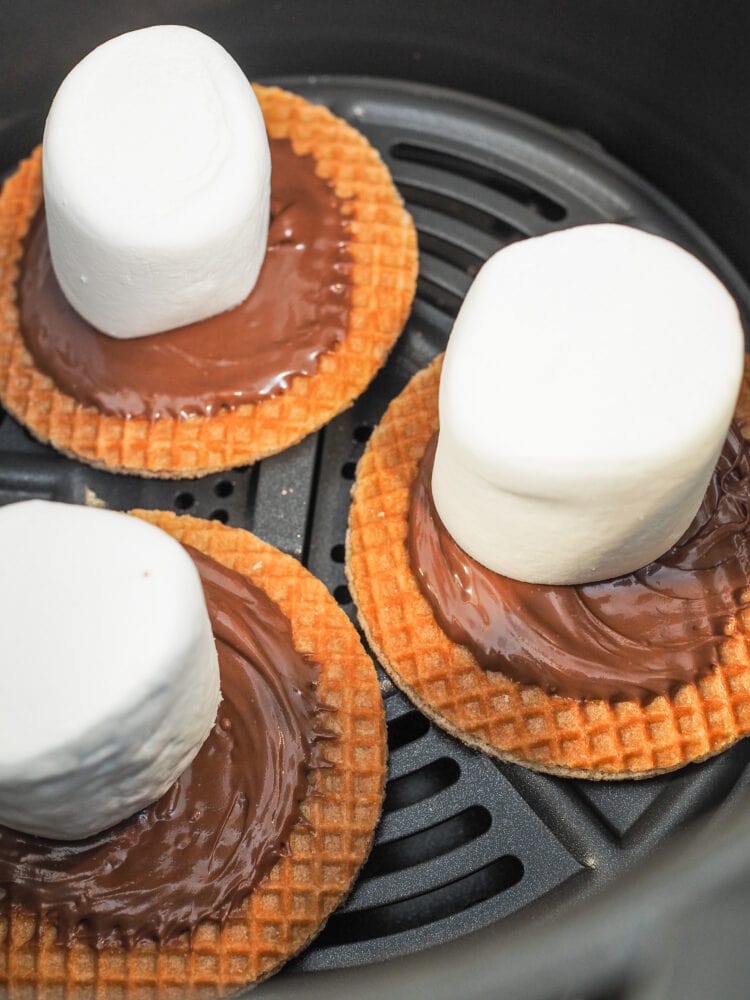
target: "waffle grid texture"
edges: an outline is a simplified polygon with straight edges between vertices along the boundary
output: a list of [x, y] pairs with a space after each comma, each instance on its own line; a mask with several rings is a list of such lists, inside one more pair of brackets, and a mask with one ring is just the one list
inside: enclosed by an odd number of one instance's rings
[[307, 945], [346, 895], [369, 852], [382, 805], [386, 768], [386, 739], [384, 713], [375, 670], [351, 623], [321, 583], [293, 559], [247, 532], [204, 520], [162, 512], [136, 511], [138, 515], [248, 577], [274, 600], [291, 621], [295, 647], [321, 665], [318, 693], [322, 704], [334, 710], [325, 713], [325, 727], [338, 737], [326, 742], [325, 756], [330, 766], [312, 771], [301, 817], [290, 835], [289, 850], [222, 926], [205, 919], [191, 932], [161, 945], [151, 942], [97, 949], [81, 943], [58, 945], [53, 924], [17, 909], [5, 914], [0, 901], [0, 994], [14, 1000], [171, 1000], [222, 997], [264, 979]]
[[347, 408], [363, 392], [385, 360], [405, 324], [415, 292], [418, 259], [415, 227], [379, 154], [360, 133], [326, 109], [280, 89], [254, 85], [270, 138], [288, 138], [297, 155], [313, 155], [317, 174], [328, 181], [341, 200], [348, 224], [352, 284], [348, 328], [342, 343], [321, 358], [318, 370], [312, 376], [295, 378], [288, 390], [273, 398], [223, 411], [211, 417], [121, 419], [82, 405], [56, 389], [52, 380], [37, 369], [20, 335], [16, 289], [26, 233], [42, 199], [41, 147], [37, 148], [5, 183], [0, 199], [0, 402], [37, 438], [69, 456], [107, 470], [163, 478], [191, 478], [257, 461], [291, 446]]
[[[410, 489], [427, 442], [438, 426], [438, 389], [442, 360], [441, 356], [418, 374], [392, 403], [371, 438], [357, 469], [347, 540], [346, 575], [362, 627], [372, 649], [395, 683], [437, 724], [471, 746], [501, 759], [560, 776], [600, 779], [643, 778], [684, 766], [720, 752], [750, 732], [750, 612], [741, 613], [729, 626], [714, 669], [695, 683], [680, 687], [669, 697], [659, 696], [644, 705], [631, 701], [615, 702], [561, 697], [482, 669], [467, 648], [452, 642], [441, 630], [411, 571], [406, 541]], [[750, 376], [747, 362], [737, 413], [742, 425], [750, 415]]]

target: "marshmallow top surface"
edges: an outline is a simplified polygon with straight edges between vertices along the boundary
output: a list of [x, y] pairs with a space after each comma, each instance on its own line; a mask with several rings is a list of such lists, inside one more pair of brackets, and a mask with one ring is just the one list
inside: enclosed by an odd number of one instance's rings
[[742, 375], [744, 352], [742, 328], [734, 301], [720, 281], [696, 258], [669, 241], [625, 226], [606, 224], [566, 230], [511, 245], [490, 258], [478, 274], [459, 313], [447, 347], [440, 387], [440, 435], [433, 476], [434, 503], [451, 535], [478, 561], [504, 575], [538, 583], [582, 583], [630, 572], [664, 553], [687, 527], [697, 511], [731, 419]]
[[0, 508], [0, 543], [4, 565], [0, 586], [0, 823], [43, 836], [74, 839], [104, 829], [157, 798], [189, 764], [213, 725], [219, 698], [218, 662], [198, 572], [186, 551], [166, 533], [133, 517], [109, 511], [41, 501], [29, 501]]
[[[65, 186], [66, 193], [84, 219], [90, 215], [92, 225], [109, 224], [114, 238], [126, 227], [131, 234], [136, 226], [151, 240], [178, 232], [189, 240], [196, 224], [221, 219], [231, 223], [238, 207], [222, 192], [222, 185], [234, 192], [239, 181], [250, 198], [248, 167], [255, 151], [252, 123], [264, 124], [245, 75], [219, 44], [191, 27], [164, 25], [123, 34], [94, 49], [71, 71], [58, 90], [46, 124], [44, 142], [54, 159], [55, 182]], [[166, 220], [171, 227], [166, 235], [158, 229]], [[263, 168], [262, 160], [255, 165], [255, 171]]]
[[440, 385], [441, 420], [467, 451], [536, 488], [552, 477], [558, 486], [576, 491], [580, 474], [594, 462], [611, 477], [628, 477], [627, 462], [642, 462], [646, 456], [668, 462], [705, 441], [717, 419], [728, 424], [738, 392], [744, 349], [737, 308], [723, 284], [695, 257], [668, 240], [620, 225], [604, 224], [578, 227], [513, 244], [494, 255], [480, 271], [467, 296], [450, 337]]
[[195, 321], [237, 305], [251, 291], [265, 253], [269, 208], [270, 157], [262, 114], [250, 84], [238, 65], [217, 42], [190, 27], [163, 25], [123, 34], [96, 48], [69, 73], [56, 94], [46, 122], [43, 147], [44, 190], [53, 265], [61, 287], [75, 309], [101, 331], [122, 337], [144, 335]]

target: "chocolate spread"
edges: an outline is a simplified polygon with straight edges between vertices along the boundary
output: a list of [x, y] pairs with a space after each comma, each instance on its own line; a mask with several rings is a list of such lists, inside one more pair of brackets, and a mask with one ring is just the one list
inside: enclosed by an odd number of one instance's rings
[[62, 940], [82, 939], [97, 945], [145, 939], [165, 940], [209, 917], [222, 921], [273, 865], [285, 849], [292, 826], [300, 819], [300, 800], [306, 795], [308, 768], [322, 766], [322, 740], [316, 696], [317, 667], [294, 650], [290, 624], [275, 603], [245, 578], [187, 546], [199, 570], [218, 649], [222, 695], [215, 727], [189, 767], [160, 800], [104, 833], [74, 843], [45, 840], [0, 827], [0, 901], [0, 910], [16, 903], [33, 914], [50, 916]]
[[324, 180], [316, 176], [314, 158], [295, 154], [288, 140], [270, 140], [272, 162], [271, 217], [266, 257], [256, 286], [245, 301], [230, 311], [172, 331], [124, 341], [100, 333], [71, 308], [62, 292], [52, 269], [44, 211], [39, 210], [27, 238], [19, 285], [20, 325], [23, 338], [38, 368], [51, 377], [58, 388], [80, 402], [117, 417], [212, 415], [220, 410], [278, 395], [298, 376], [315, 373], [321, 356], [345, 337], [350, 309], [350, 264], [348, 227], [341, 201]]
[[497, 670], [522, 683], [537, 684], [548, 692], [580, 698], [630, 699], [643, 700], [692, 681], [711, 670], [726, 628], [738, 611], [750, 603], [750, 447], [733, 424], [699, 511], [685, 535], [661, 558], [631, 574], [607, 581], [577, 586], [550, 586], [524, 583], [496, 574], [469, 557], [448, 534], [435, 508], [430, 487], [437, 436], [430, 440], [413, 486], [409, 516], [409, 548], [412, 570], [442, 629], [451, 640], [469, 648], [483, 669]]

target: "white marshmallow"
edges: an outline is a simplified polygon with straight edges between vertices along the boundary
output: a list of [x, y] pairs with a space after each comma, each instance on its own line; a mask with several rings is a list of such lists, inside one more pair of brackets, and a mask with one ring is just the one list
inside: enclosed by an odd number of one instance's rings
[[633, 571], [663, 554], [681, 537], [698, 510], [731, 421], [743, 370], [743, 333], [735, 303], [721, 282], [697, 259], [671, 242], [622, 225], [584, 226], [514, 244], [494, 255], [481, 269], [462, 306], [449, 341], [440, 384], [440, 430], [432, 483], [436, 507], [448, 531], [470, 555], [497, 573], [533, 583], [573, 584], [606, 579]]
[[121, 35], [96, 48], [71, 71], [57, 91], [47, 119], [43, 143], [44, 194], [52, 263], [61, 288], [74, 309], [98, 329], [117, 338], [128, 338], [165, 331], [222, 312], [242, 302], [254, 287], [266, 250], [270, 205], [270, 155], [262, 114], [249, 82], [223, 47], [198, 31], [182, 26], [158, 26]]
[[0, 508], [0, 546], [3, 567], [0, 588], [0, 825], [54, 839], [80, 839], [105, 829], [159, 798], [190, 763], [213, 727], [220, 697], [217, 655], [199, 576], [188, 554], [170, 535], [136, 518], [105, 510], [32, 500]]

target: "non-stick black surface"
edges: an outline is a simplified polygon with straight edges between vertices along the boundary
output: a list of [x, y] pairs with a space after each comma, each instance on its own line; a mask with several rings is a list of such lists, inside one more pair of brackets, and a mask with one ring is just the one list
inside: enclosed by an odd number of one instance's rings
[[[355, 612], [344, 580], [343, 559], [349, 492], [364, 445], [391, 398], [443, 347], [462, 299], [482, 261], [508, 242], [587, 222], [620, 221], [668, 236], [701, 256], [729, 284], [745, 315], [750, 314], [750, 292], [725, 258], [679, 210], [605, 154], [589, 137], [549, 127], [498, 105], [418, 85], [349, 78], [306, 78], [278, 81], [328, 106], [361, 129], [382, 152], [414, 217], [420, 240], [420, 274], [416, 302], [406, 330], [377, 381], [352, 409], [290, 451], [254, 466], [187, 482], [151, 481], [103, 473], [66, 459], [33, 441], [10, 417], [0, 414], [0, 503], [36, 496], [82, 503], [90, 490], [112, 508], [150, 507], [177, 510], [247, 528], [298, 558], [324, 581], [352, 619]], [[568, 909], [638, 860], [686, 822], [720, 804], [741, 779], [750, 760], [748, 741], [704, 764], [640, 783], [565, 781], [495, 762], [468, 750], [431, 724], [380, 674], [389, 727], [390, 771], [384, 814], [373, 852], [346, 905], [332, 917], [316, 943], [295, 964], [297, 970], [333, 969], [386, 959], [450, 940], [524, 910], [538, 916]]]

